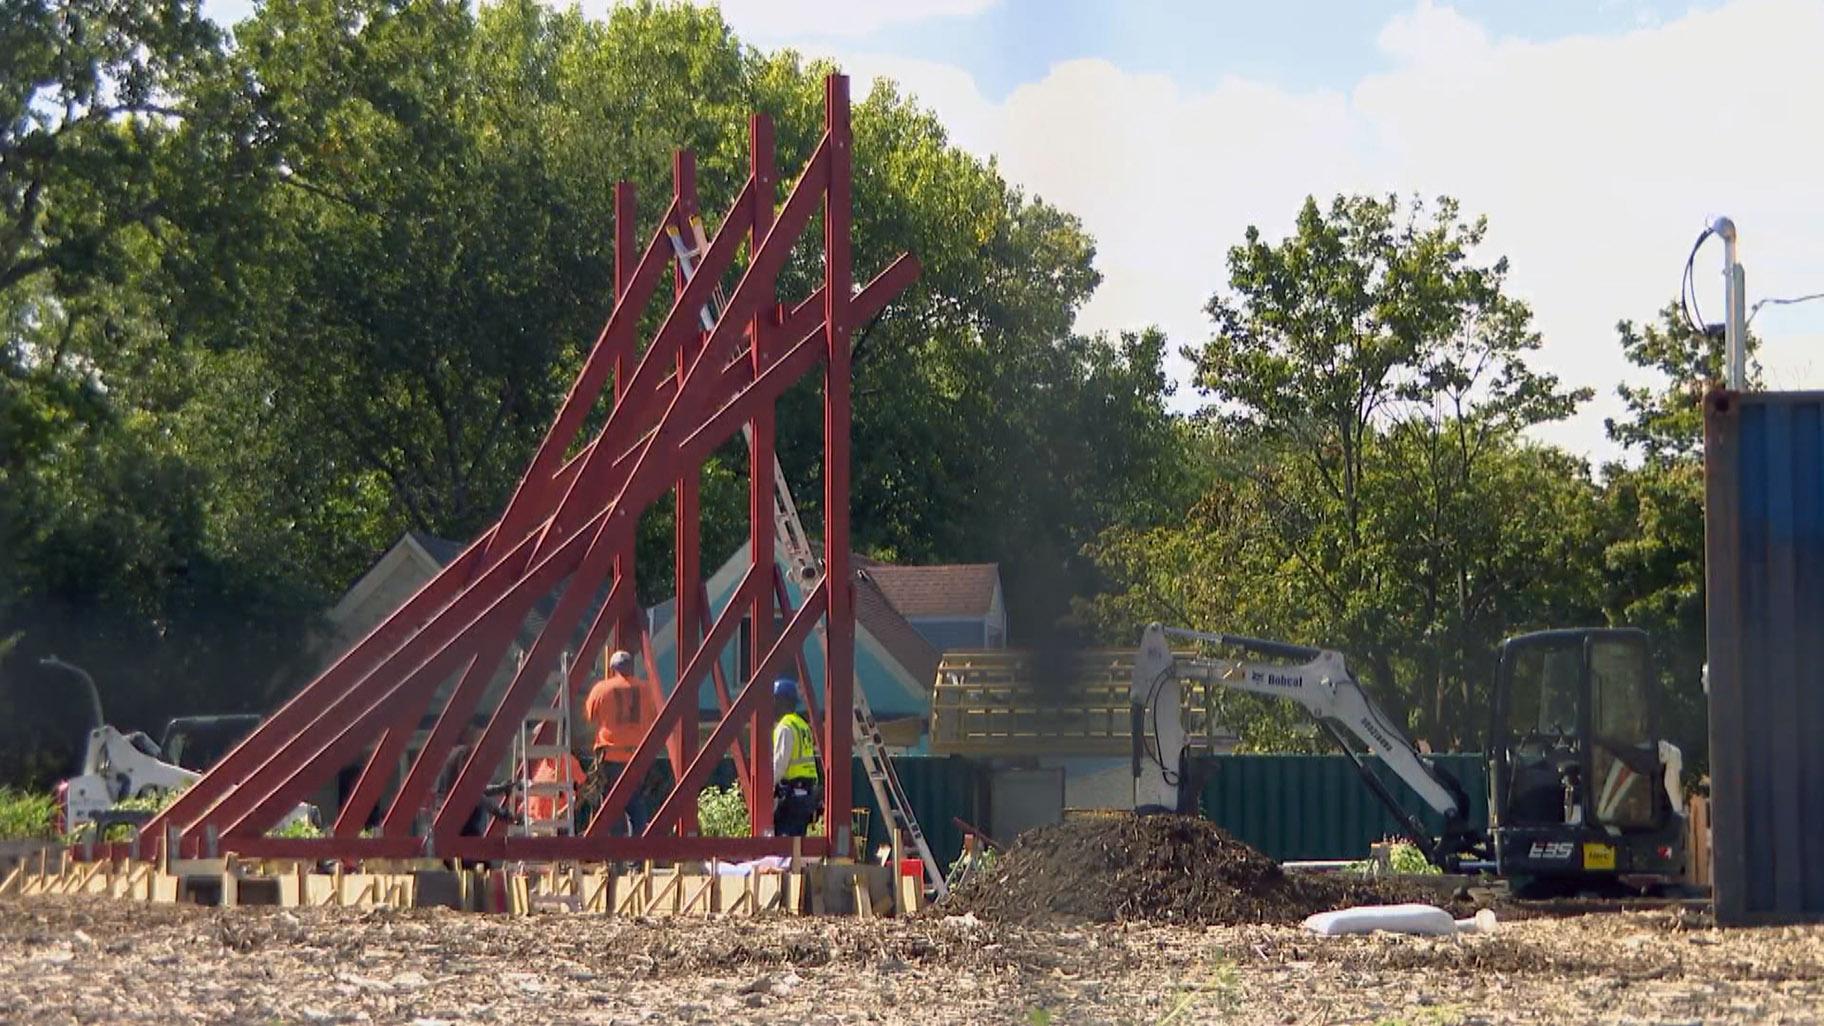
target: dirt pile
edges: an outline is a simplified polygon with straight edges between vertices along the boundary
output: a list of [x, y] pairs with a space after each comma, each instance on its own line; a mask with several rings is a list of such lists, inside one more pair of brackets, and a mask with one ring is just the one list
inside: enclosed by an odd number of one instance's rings
[[1274, 860], [1200, 818], [1166, 815], [1140, 816], [1125, 813], [1077, 817], [1027, 832], [987, 871], [964, 883], [941, 908], [948, 914], [974, 913], [980, 918], [1011, 922], [1067, 921], [1086, 922], [1146, 921], [1206, 924], [1291, 923], [1315, 912], [1349, 905], [1436, 900], [1436, 895], [1392, 882], [1285, 874]]

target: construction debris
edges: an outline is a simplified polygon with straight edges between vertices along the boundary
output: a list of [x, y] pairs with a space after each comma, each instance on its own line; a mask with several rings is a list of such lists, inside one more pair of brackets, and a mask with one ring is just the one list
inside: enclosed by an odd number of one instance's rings
[[1332, 1022], [1425, 1024], [1700, 1022], [1734, 1025], [1813, 1022], [1824, 1003], [1824, 928], [1720, 931], [1669, 910], [1506, 922], [1498, 933], [1422, 938], [1383, 935], [1321, 939], [1290, 926], [1089, 925], [1064, 929], [936, 917], [889, 920], [771, 917], [637, 919], [611, 916], [531, 917], [465, 915], [439, 910], [206, 908], [71, 897], [0, 899], [0, 1023], [408, 1023], [421, 1019], [459, 1026], [518, 1022], [583, 1026], [752, 1023], [953, 1026], [982, 1023], [1221, 1023], [1245, 1026]]
[[1310, 914], [1345, 906], [1435, 899], [1433, 894], [1415, 894], [1412, 885], [1398, 881], [1288, 874], [1272, 859], [1204, 820], [1185, 816], [1109, 813], [1069, 818], [1025, 833], [990, 869], [957, 889], [943, 908], [949, 914], [972, 912], [982, 918], [1011, 922], [1173, 922], [1207, 924], [1297, 923]]

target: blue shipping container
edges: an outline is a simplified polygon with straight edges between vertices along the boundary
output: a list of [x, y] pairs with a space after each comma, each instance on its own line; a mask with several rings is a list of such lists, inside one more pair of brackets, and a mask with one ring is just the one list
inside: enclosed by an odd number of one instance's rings
[[1706, 400], [1706, 605], [1715, 906], [1719, 924], [1744, 924], [1824, 920], [1824, 722], [1824, 393], [1716, 393]]

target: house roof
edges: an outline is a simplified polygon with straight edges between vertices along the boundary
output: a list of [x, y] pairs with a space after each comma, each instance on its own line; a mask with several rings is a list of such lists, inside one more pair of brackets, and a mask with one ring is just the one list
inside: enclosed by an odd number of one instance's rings
[[862, 571], [879, 589], [898, 612], [907, 619], [952, 617], [971, 618], [986, 616], [991, 612], [999, 580], [998, 563], [919, 566], [898, 566], [869, 562]]
[[855, 614], [857, 621], [893, 659], [899, 663], [915, 681], [928, 690], [932, 685], [941, 655], [894, 607], [875, 582], [863, 571], [855, 574]]
[[457, 558], [467, 546], [463, 543], [442, 538], [420, 531], [415, 530], [408, 532], [413, 540], [434, 560], [441, 566], [447, 566]]

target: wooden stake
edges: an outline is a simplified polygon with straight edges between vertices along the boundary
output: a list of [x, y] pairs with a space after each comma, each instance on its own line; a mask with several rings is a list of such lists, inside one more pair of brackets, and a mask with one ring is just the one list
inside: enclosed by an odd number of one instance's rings
[[873, 918], [873, 904], [869, 890], [862, 872], [857, 872], [851, 878], [851, 887], [856, 909], [856, 916], [865, 919]]

